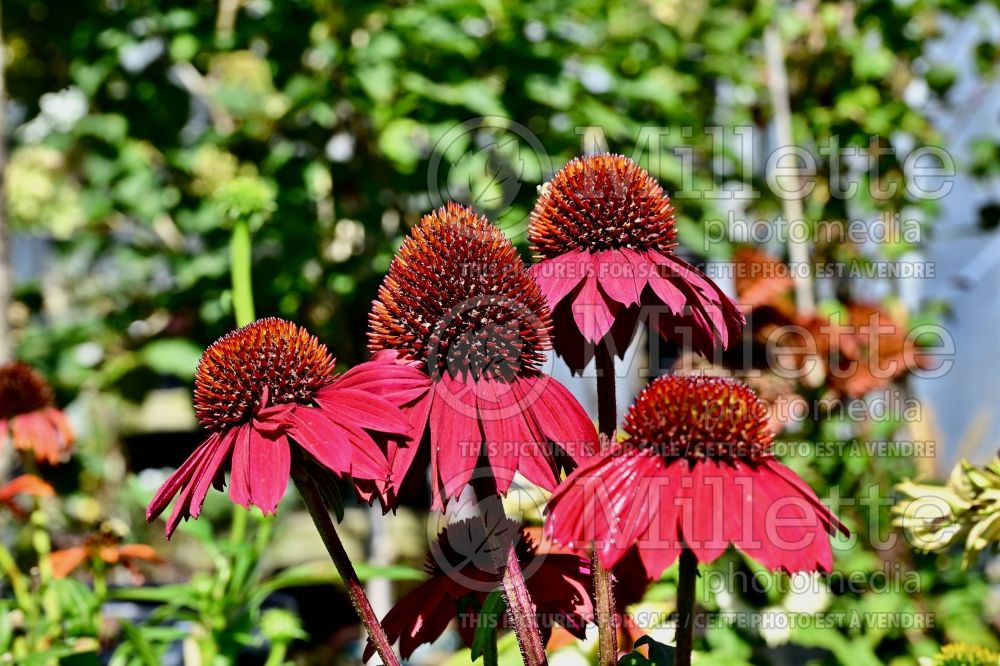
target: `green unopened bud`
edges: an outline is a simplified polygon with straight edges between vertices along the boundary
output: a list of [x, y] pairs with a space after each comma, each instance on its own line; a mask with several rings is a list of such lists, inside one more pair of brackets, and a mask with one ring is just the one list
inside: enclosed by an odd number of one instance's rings
[[239, 220], [247, 220], [252, 231], [256, 231], [268, 221], [276, 209], [276, 193], [274, 188], [268, 181], [256, 176], [238, 176], [219, 187], [211, 197], [229, 223]]
[[260, 627], [261, 632], [269, 642], [277, 644], [287, 644], [294, 640], [303, 640], [308, 638], [301, 625], [301, 621], [296, 614], [284, 609], [275, 608], [264, 611], [261, 616]]

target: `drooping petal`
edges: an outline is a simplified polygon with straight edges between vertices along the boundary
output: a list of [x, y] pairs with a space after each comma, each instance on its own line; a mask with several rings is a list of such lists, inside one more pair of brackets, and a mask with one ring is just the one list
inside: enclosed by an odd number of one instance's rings
[[728, 515], [725, 511], [725, 489], [730, 480], [725, 469], [715, 459], [703, 458], [691, 465], [687, 479], [691, 483], [684, 494], [690, 499], [690, 505], [685, 507], [682, 523], [684, 541], [696, 556], [699, 562], [710, 563], [723, 554], [729, 545], [723, 532]]
[[522, 428], [517, 425], [519, 420], [523, 425], [523, 416], [517, 413], [516, 398], [511, 399], [513, 394], [508, 385], [490, 379], [482, 378], [475, 383], [477, 398], [477, 416], [483, 432], [483, 445], [485, 453], [490, 462], [491, 474], [495, 480], [497, 493], [506, 494], [518, 468], [521, 449], [527, 445], [522, 435]]
[[394, 492], [398, 492], [410, 472], [413, 463], [420, 449], [427, 427], [432, 401], [432, 391], [428, 390], [415, 400], [400, 407], [412, 427], [411, 433], [412, 439], [405, 441], [397, 439], [389, 439], [387, 446], [387, 457], [390, 469], [390, 479]]
[[321, 464], [335, 474], [345, 476], [352, 472], [352, 445], [350, 441], [350, 433], [331, 420], [323, 410], [300, 405], [288, 416], [292, 426], [289, 433], [295, 441]]
[[649, 503], [660, 498], [649, 491], [655, 487], [656, 469], [663, 466], [655, 456], [646, 451], [617, 449], [596, 458], [574, 471], [559, 487], [549, 502], [545, 533], [555, 541], [573, 549], [585, 550], [594, 542], [605, 566], [611, 568], [649, 527]]
[[169, 476], [154, 495], [147, 509], [146, 517], [147, 521], [155, 520], [166, 508], [181, 489], [187, 486], [202, 460], [220, 444], [222, 437], [221, 433], [215, 432], [210, 435], [188, 458], [182, 465]]
[[574, 461], [573, 465], [560, 465], [570, 468], [590, 459], [599, 449], [599, 443], [594, 423], [574, 396], [558, 380], [546, 375], [518, 379], [514, 385], [519, 394], [519, 403], [529, 406], [531, 413], [542, 432], [548, 439], [556, 444]]
[[549, 305], [552, 309], [570, 293], [593, 272], [592, 263], [592, 256], [589, 252], [577, 250], [546, 260], [534, 265], [529, 269], [532, 275], [538, 283]]
[[250, 491], [250, 478], [252, 474], [250, 467], [250, 440], [252, 432], [252, 426], [244, 423], [238, 430], [231, 460], [231, 471], [229, 495], [233, 501], [248, 510], [252, 503]]
[[638, 304], [654, 265], [642, 254], [630, 248], [621, 248], [617, 250], [608, 250], [597, 253], [594, 260], [594, 269], [598, 277], [598, 282], [602, 290], [614, 300], [627, 306]]
[[446, 500], [458, 496], [471, 478], [480, 454], [483, 439], [477, 416], [476, 396], [471, 384], [451, 377], [446, 373], [434, 386], [429, 422], [430, 427], [432, 490], [435, 508], [442, 508]]
[[573, 315], [576, 325], [586, 341], [592, 343], [596, 343], [602, 340], [611, 329], [615, 321], [615, 317], [621, 306], [602, 292], [599, 286], [597, 277], [592, 275], [586, 279], [574, 298], [572, 308]]
[[11, 480], [0, 488], [0, 501], [7, 501], [19, 495], [25, 495], [37, 497], [44, 497], [53, 496], [55, 492], [52, 486], [37, 476], [30, 474], [23, 474]]
[[[400, 600], [382, 619], [381, 624], [390, 642], [400, 641], [400, 655], [405, 659], [410, 657], [415, 649], [423, 643], [431, 643], [439, 637], [458, 613], [456, 602], [448, 596], [440, 580], [432, 579], [419, 586]], [[369, 641], [362, 659], [367, 662], [375, 653], [374, 644]]]
[[325, 400], [328, 392], [345, 389], [361, 390], [376, 395], [397, 405], [401, 405], [414, 401], [430, 389], [430, 378], [413, 364], [397, 360], [397, 352], [393, 350], [382, 350], [374, 355], [372, 360], [356, 365], [338, 377], [332, 385], [320, 391], [316, 397], [320, 400]]
[[395, 404], [374, 394], [358, 389], [327, 389], [322, 398], [317, 397], [317, 403], [331, 415], [335, 415], [338, 421], [347, 420], [359, 427], [371, 430], [400, 435], [407, 435], [412, 427]]
[[161, 514], [176, 494], [177, 501], [167, 521], [166, 534], [168, 538], [172, 535], [181, 520], [198, 516], [208, 490], [215, 480], [225, 460], [229, 455], [235, 443], [238, 428], [213, 433], [203, 444], [199, 446], [183, 465], [171, 475], [154, 496], [147, 510], [147, 521], [151, 521]]
[[284, 494], [289, 480], [291, 461], [290, 443], [284, 434], [272, 439], [254, 429], [249, 440], [249, 486], [252, 503], [266, 515], [273, 514]]

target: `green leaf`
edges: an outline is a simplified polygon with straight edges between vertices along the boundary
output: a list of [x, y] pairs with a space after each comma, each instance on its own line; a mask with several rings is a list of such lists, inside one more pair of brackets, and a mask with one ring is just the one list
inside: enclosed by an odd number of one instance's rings
[[201, 355], [201, 349], [191, 341], [178, 338], [153, 340], [142, 348], [140, 355], [144, 363], [150, 368], [160, 374], [173, 376], [185, 380], [189, 380], [193, 377]]
[[638, 648], [644, 646], [648, 648], [648, 659], [636, 650], [620, 658], [618, 666], [673, 666], [675, 661], [675, 648], [658, 642], [647, 636], [643, 636], [635, 642], [634, 647]]
[[498, 657], [497, 646], [497, 631], [505, 610], [505, 601], [501, 590], [494, 590], [487, 597], [479, 614], [476, 630], [471, 650], [471, 656], [474, 661], [482, 657], [485, 666], [496, 666]]

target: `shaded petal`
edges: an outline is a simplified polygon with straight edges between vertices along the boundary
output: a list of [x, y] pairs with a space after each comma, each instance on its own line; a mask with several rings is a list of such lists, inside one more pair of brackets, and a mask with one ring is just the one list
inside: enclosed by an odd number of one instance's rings
[[[409, 658], [417, 647], [424, 643], [431, 643], [439, 637], [458, 613], [456, 602], [449, 597], [440, 581], [436, 579], [432, 579], [419, 586], [400, 600], [382, 619], [381, 624], [390, 642], [400, 641], [400, 654], [404, 659]], [[363, 661], [367, 662], [375, 653], [374, 644], [369, 640], [363, 656]]]
[[196, 448], [184, 463], [168, 477], [154, 495], [147, 508], [146, 519], [150, 522], [158, 517], [166, 508], [182, 487], [187, 485], [202, 458], [217, 445], [220, 438], [219, 433], [213, 433], [208, 439]]
[[192, 480], [193, 488], [190, 499], [190, 506], [189, 513], [191, 517], [197, 518], [200, 514], [204, 499], [216, 476], [234, 446], [238, 429], [231, 429], [223, 433], [219, 445], [204, 458]]
[[405, 405], [401, 409], [412, 427], [411, 433], [412, 439], [405, 441], [390, 439], [387, 445], [387, 454], [390, 470], [390, 478], [394, 489], [398, 492], [407, 476], [422, 443], [424, 434], [426, 430], [432, 402], [432, 391], [428, 390], [421, 395], [417, 400]]

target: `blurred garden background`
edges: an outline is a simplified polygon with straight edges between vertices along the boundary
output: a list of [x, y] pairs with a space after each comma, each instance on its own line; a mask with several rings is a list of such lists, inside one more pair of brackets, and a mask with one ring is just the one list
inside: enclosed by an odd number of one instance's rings
[[[673, 197], [682, 251], [754, 311], [742, 347], [711, 364], [670, 349], [639, 367], [665, 369], [676, 363], [743, 376], [769, 401], [808, 407], [775, 423], [793, 454], [786, 461], [838, 512], [855, 536], [834, 541], [836, 574], [816, 585], [741, 586], [758, 566], [732, 551], [713, 567], [733, 575], [732, 586], [698, 589], [700, 607], [752, 620], [699, 631], [697, 664], [928, 664], [950, 642], [1000, 650], [1000, 562], [992, 555], [1000, 520], [975, 535], [981, 546], [963, 554], [972, 523], [951, 522], [931, 553], [919, 549], [892, 506], [920, 483], [943, 483], [960, 459], [989, 464], [1000, 441], [1000, 347], [1000, 268], [1000, 10], [995, 3], [948, 0], [737, 2], [658, 0], [429, 0], [425, 2], [2, 0], [3, 257], [0, 275], [0, 360], [22, 359], [48, 378], [78, 437], [70, 459], [28, 471], [5, 444], [4, 479], [32, 470], [53, 486], [54, 495], [30, 500], [27, 519], [3, 512], [0, 531], [37, 604], [34, 615], [16, 602], [9, 570], [0, 588], [0, 661], [21, 663], [204, 664], [358, 663], [364, 643], [350, 604], [308, 518], [291, 493], [274, 520], [256, 515], [231, 536], [232, 504], [210, 492], [204, 520], [184, 524], [170, 542], [143, 515], [152, 492], [201, 440], [190, 398], [200, 351], [235, 326], [229, 274], [230, 219], [234, 211], [253, 221], [253, 282], [257, 314], [292, 319], [317, 334], [345, 368], [365, 359], [370, 303], [405, 233], [425, 213], [451, 199], [473, 206], [499, 225], [528, 259], [527, 222], [540, 185], [571, 157], [600, 150], [627, 154], [649, 170]], [[379, 614], [423, 577], [422, 561], [436, 522], [426, 514], [427, 489], [415, 488], [395, 517], [349, 502], [342, 530]], [[813, 349], [816, 371], [793, 378], [774, 372], [758, 343], [774, 325], [814, 326], [817, 317], [868, 318], [873, 314], [894, 332], [880, 350], [856, 344]], [[789, 142], [816, 157], [811, 189], [792, 203], [774, 193], [772, 149]], [[964, 482], [960, 467], [946, 499], [986, 520], [998, 515], [999, 476]], [[844, 359], [909, 358], [925, 342], [939, 355], [886, 376], [842, 377], [834, 371]], [[752, 280], [737, 268], [795, 261], [803, 249], [814, 279]], [[453, 632], [414, 655], [413, 664], [469, 663], [472, 657]], [[655, 614], [674, 610], [674, 568], [634, 605]], [[590, 663], [596, 646], [555, 633], [553, 664]], [[36, 566], [37, 555], [89, 547], [72, 572]], [[527, 488], [508, 502], [538, 524], [536, 494]], [[801, 218], [808, 242], [788, 242], [775, 220]], [[553, 367], [588, 405], [594, 398], [556, 361]], [[501, 663], [518, 663], [516, 643], [501, 638]], [[619, 383], [623, 406], [648, 377]], [[666, 642], [673, 630], [648, 625], [640, 630]], [[779, 621], [795, 614], [830, 620], [799, 624]], [[913, 166], [941, 167], [914, 181]], [[844, 178], [858, 186], [848, 195], [836, 190]], [[930, 146], [931, 162], [907, 159]], [[863, 446], [891, 441], [931, 446]]]

